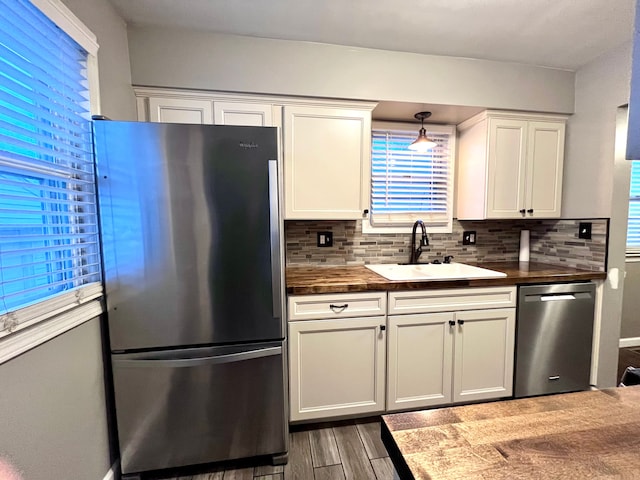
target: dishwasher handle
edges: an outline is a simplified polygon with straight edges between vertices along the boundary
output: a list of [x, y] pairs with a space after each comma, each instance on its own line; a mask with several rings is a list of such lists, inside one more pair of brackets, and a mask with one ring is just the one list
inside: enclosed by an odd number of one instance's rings
[[552, 301], [571, 300], [575, 300], [576, 296], [572, 294], [549, 294], [545, 295], [540, 295], [540, 301]]
[[528, 294], [524, 296], [524, 302], [549, 302], [564, 301], [587, 300], [591, 300], [594, 298], [591, 292], [582, 291], [584, 292], [566, 293], [554, 293], [532, 294]]

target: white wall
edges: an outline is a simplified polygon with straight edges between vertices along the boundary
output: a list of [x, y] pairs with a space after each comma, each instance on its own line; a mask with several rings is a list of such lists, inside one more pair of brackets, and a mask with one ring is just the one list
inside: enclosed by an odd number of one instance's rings
[[564, 169], [562, 216], [566, 218], [579, 218], [610, 217], [612, 208], [614, 148], [617, 107], [628, 103], [631, 66], [631, 43], [629, 42], [606, 54], [578, 70], [575, 79], [575, 113], [569, 120], [567, 128], [566, 153]]
[[133, 26], [128, 29], [133, 81], [135, 85], [335, 98], [412, 102], [572, 113], [573, 109], [574, 72], [502, 62], [425, 55], [294, 41], [276, 40], [175, 29]]
[[63, 2], [97, 37], [99, 46], [98, 57], [101, 106], [101, 114], [115, 120], [136, 120], [137, 116], [134, 96], [131, 84], [131, 74], [126, 23], [118, 14], [108, 0], [63, 0]]
[[616, 289], [608, 280], [604, 288], [599, 349], [597, 386], [602, 387], [615, 386], [622, 305], [625, 262], [624, 253], [628, 185], [620, 185], [625, 177], [624, 144], [626, 136], [619, 136], [616, 145], [616, 121], [620, 122], [623, 129], [625, 115], [618, 111], [618, 107], [628, 103], [631, 66], [631, 44], [627, 43], [605, 54], [576, 72], [575, 101], [575, 113], [568, 121], [564, 178], [562, 215], [568, 218], [611, 217], [608, 257], [608, 272], [618, 268], [620, 281]]
[[46, 480], [63, 479], [102, 480], [110, 467], [107, 438], [107, 427], [99, 319], [94, 319], [0, 366], [0, 461], [8, 462], [19, 472], [24, 480]]

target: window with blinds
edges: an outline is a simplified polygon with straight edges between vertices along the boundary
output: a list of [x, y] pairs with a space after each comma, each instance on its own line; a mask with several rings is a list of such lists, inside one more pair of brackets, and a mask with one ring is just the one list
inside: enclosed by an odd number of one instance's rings
[[383, 128], [374, 125], [372, 132], [371, 187], [371, 209], [370, 218], [372, 226], [412, 225], [418, 219], [422, 220], [429, 226], [451, 229], [452, 213], [452, 192], [453, 166], [452, 145], [455, 139], [455, 127], [431, 125], [425, 125], [428, 137], [437, 142], [437, 146], [426, 152], [415, 152], [406, 148], [416, 139], [418, 130], [414, 125], [394, 126]]
[[0, 334], [0, 338], [101, 295], [100, 266], [87, 71], [87, 53], [27, 0], [0, 0]]
[[640, 256], [640, 160], [633, 160], [631, 169], [630, 194], [627, 233], [627, 254], [634, 256]]

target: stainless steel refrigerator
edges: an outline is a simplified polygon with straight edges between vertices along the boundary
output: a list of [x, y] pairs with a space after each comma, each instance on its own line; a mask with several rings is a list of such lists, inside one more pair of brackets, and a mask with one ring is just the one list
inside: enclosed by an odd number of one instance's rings
[[287, 443], [285, 333], [282, 311], [283, 300], [281, 220], [280, 221], [276, 128], [95, 121], [94, 128], [101, 229], [116, 416], [122, 470], [125, 474], [269, 454], [275, 463], [286, 461]]

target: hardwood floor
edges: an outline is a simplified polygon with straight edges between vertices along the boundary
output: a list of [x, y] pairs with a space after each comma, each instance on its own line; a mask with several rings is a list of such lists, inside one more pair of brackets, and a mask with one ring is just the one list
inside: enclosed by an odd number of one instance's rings
[[180, 476], [155, 476], [152, 480], [333, 480], [395, 480], [399, 479], [380, 437], [380, 417], [363, 419], [311, 426], [293, 426], [290, 435], [289, 458], [287, 465], [275, 467], [270, 465], [250, 466], [239, 465], [235, 468], [216, 468]]

